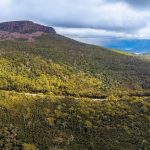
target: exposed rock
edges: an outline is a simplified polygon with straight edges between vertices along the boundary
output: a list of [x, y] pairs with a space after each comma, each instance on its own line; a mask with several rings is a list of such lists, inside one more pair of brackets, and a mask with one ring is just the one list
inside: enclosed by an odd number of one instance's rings
[[31, 21], [14, 21], [10, 22], [6, 22], [0, 23], [0, 31], [14, 32], [25, 33], [32, 33], [41, 31], [42, 32], [47, 33], [56, 34], [56, 31], [51, 27], [46, 26], [34, 23]]
[[36, 37], [40, 37], [40, 36], [44, 35], [44, 32], [39, 31], [32, 33], [22, 33], [14, 32], [0, 31], [0, 41], [10, 40], [21, 39], [27, 41], [25, 40], [32, 42], [34, 41]]

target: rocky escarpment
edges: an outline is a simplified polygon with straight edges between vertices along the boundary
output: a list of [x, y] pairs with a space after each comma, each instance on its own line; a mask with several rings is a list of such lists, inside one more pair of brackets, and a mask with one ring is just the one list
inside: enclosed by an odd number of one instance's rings
[[13, 21], [11, 22], [6, 22], [0, 23], [0, 31], [14, 32], [25, 33], [29, 33], [40, 32], [38, 31], [46, 33], [56, 34], [56, 31], [51, 27], [46, 26], [35, 23], [31, 21]]
[[0, 31], [0, 41], [10, 40], [14, 40], [19, 39], [25, 41], [31, 41], [29, 42], [35, 41], [36, 36], [37, 37], [41, 37], [40, 36], [44, 35], [44, 33], [40, 31], [39, 31], [32, 33], [22, 33], [14, 32]]

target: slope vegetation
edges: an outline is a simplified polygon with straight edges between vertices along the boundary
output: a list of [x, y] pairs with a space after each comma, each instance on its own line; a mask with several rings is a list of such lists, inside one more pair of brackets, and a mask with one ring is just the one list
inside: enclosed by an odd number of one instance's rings
[[134, 56], [103, 48], [86, 44], [80, 43], [57, 34], [52, 35], [44, 35], [40, 37], [36, 38], [34, 42], [30, 42], [22, 40], [8, 41], [0, 41], [0, 64], [1, 66], [0, 81], [1, 79], [0, 86], [1, 89], [21, 91], [36, 92], [49, 92], [72, 95], [78, 95], [82, 96], [86, 95], [93, 96], [100, 96], [112, 94], [133, 93], [148, 93], [150, 88], [150, 62], [143, 59], [140, 59]]
[[[150, 97], [150, 63], [149, 59], [135, 56], [130, 54], [91, 45], [81, 43], [62, 36], [55, 33], [54, 29], [28, 22], [22, 22], [21, 27], [17, 26], [18, 22], [11, 23], [2, 24], [1, 29], [5, 29], [6, 31], [1, 32], [0, 41], [0, 149], [5, 150], [146, 150], [150, 149]], [[38, 33], [37, 29], [40, 29], [40, 34], [34, 34], [33, 31]]]
[[111, 98], [107, 101], [95, 101], [88, 99], [75, 99], [70, 97], [63, 98], [59, 98], [48, 96], [42, 97], [40, 96], [32, 97], [25, 95], [21, 95], [11, 92], [0, 92], [0, 149], [4, 149], [10, 150], [14, 149], [25, 150], [72, 150], [113, 150], [111, 149], [120, 150], [136, 150], [141, 149], [146, 150], [150, 149], [150, 133], [149, 129], [150, 121], [150, 99], [128, 98], [117, 99]]

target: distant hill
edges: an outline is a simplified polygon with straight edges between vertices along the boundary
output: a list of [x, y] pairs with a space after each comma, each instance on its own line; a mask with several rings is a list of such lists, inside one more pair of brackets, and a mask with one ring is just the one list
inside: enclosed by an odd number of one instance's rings
[[134, 53], [141, 54], [150, 53], [150, 40], [148, 39], [114, 39], [107, 43], [106, 44], [105, 46], [109, 48], [119, 49], [125, 51], [129, 53]]
[[23, 33], [31, 33], [35, 32], [40, 31], [47, 33], [51, 33], [55, 34], [57, 32], [51, 27], [49, 27], [35, 23], [31, 21], [13, 21], [11, 22], [6, 22], [0, 23], [0, 31], [16, 32]]
[[31, 21], [14, 21], [12, 22], [8, 22], [0, 23], [0, 41], [11, 40], [19, 39], [31, 41], [34, 41], [34, 38], [37, 37], [38, 37], [45, 34], [56, 34], [56, 31], [51, 27], [49, 27], [42, 25], [34, 23]]

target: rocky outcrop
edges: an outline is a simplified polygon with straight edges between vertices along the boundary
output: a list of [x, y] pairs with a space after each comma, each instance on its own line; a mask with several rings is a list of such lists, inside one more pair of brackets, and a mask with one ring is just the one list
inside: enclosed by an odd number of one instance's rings
[[11, 40], [13, 40], [20, 39], [20, 40], [32, 42], [36, 40], [35, 39], [36, 37], [40, 37], [40, 36], [44, 35], [44, 32], [39, 31], [32, 33], [24, 33], [14, 32], [0, 31], [0, 41]]
[[0, 31], [15, 32], [23, 33], [27, 33], [42, 32], [47, 33], [56, 34], [56, 31], [51, 27], [46, 26], [35, 23], [31, 21], [13, 21], [11, 22], [6, 22], [0, 23]]

